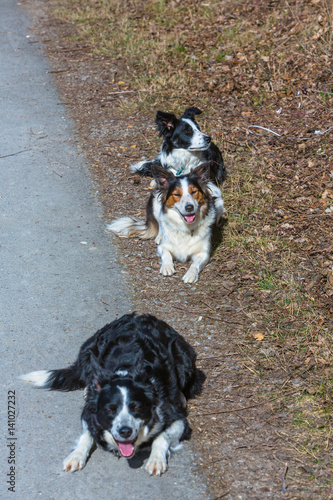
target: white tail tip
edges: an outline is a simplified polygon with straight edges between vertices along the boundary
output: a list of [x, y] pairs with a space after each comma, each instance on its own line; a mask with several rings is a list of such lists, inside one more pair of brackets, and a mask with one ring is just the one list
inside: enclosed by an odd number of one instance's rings
[[145, 161], [141, 161], [135, 164], [130, 165], [130, 167], [129, 167], [131, 171], [135, 172], [140, 171], [143, 164], [147, 162]]
[[123, 217], [118, 219], [117, 219], [110, 224], [106, 226], [106, 229], [118, 235], [119, 236], [128, 237], [130, 232], [134, 227], [135, 229], [136, 221], [130, 217]]
[[41, 371], [36, 371], [28, 373], [19, 377], [20, 379], [26, 382], [31, 383], [37, 387], [45, 387], [47, 384], [51, 372], [46, 370], [39, 370]]

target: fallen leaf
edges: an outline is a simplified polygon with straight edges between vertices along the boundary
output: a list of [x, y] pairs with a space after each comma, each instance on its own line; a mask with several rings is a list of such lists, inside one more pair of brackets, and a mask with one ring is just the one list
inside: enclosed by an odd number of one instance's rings
[[309, 387], [308, 389], [307, 387], [307, 392], [312, 395], [316, 394], [317, 391], [315, 387]]
[[252, 282], [255, 278], [255, 276], [250, 274], [247, 274], [240, 277], [244, 280], [252, 280]]
[[260, 332], [253, 332], [252, 335], [257, 341], [262, 341], [264, 339], [264, 335]]
[[229, 270], [233, 270], [237, 267], [237, 263], [235, 262], [229, 261], [231, 262], [227, 262], [226, 264], [226, 268]]

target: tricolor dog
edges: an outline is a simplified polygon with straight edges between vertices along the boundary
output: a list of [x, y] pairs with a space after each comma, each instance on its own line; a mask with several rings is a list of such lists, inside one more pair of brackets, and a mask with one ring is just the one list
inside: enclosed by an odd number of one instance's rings
[[[141, 161], [135, 164], [130, 167], [132, 171], [144, 176], [154, 176], [153, 171], [154, 167], [162, 167], [175, 175], [173, 176], [186, 175], [198, 166], [204, 163], [210, 162], [210, 169], [209, 173], [210, 183], [210, 189], [214, 202], [217, 213], [217, 223], [220, 219], [224, 209], [222, 195], [220, 187], [226, 177], [226, 172], [222, 156], [220, 150], [212, 141], [210, 137], [202, 132], [195, 120], [195, 115], [203, 113], [197, 107], [191, 107], [186, 109], [183, 115], [178, 119], [174, 114], [166, 112], [158, 111], [156, 115], [155, 123], [159, 131], [159, 134], [163, 139], [160, 152], [152, 161]], [[153, 180], [152, 187], [156, 186]]]
[[189, 438], [191, 431], [186, 418], [186, 399], [199, 393], [204, 375], [195, 367], [196, 355], [192, 347], [171, 326], [149, 314], [139, 316], [132, 312], [114, 321], [97, 332], [82, 345], [77, 359], [73, 365], [67, 368], [31, 372], [21, 377], [24, 381], [32, 383], [36, 386], [52, 390], [69, 391], [86, 388], [86, 400], [81, 418], [83, 431], [74, 450], [64, 461], [64, 470], [73, 472], [82, 469], [85, 465], [94, 442], [103, 449], [128, 459], [132, 458], [139, 448], [150, 445], [152, 450], [145, 468], [150, 475], [160, 475], [166, 471], [170, 452], [179, 448], [181, 440]]
[[[148, 201], [146, 211], [146, 222], [138, 221], [131, 217], [123, 217], [112, 222], [107, 228], [119, 236], [132, 237], [137, 236], [143, 239], [154, 238], [158, 246], [158, 253], [161, 263], [160, 273], [164, 276], [170, 276], [175, 272], [173, 259], [183, 263], [189, 261], [192, 263], [183, 278], [184, 283], [195, 283], [198, 279], [199, 273], [206, 265], [210, 258], [212, 227], [218, 218], [218, 214], [211, 186], [209, 164], [202, 164], [185, 175], [176, 176], [170, 171], [157, 166], [153, 166], [153, 175], [157, 184]], [[221, 196], [219, 211], [220, 216], [223, 211], [223, 200]]]

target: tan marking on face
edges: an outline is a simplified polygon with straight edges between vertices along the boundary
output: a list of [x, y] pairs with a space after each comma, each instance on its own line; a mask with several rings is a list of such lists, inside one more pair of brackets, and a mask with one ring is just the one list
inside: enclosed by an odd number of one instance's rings
[[198, 202], [199, 206], [201, 206], [205, 203], [205, 199], [202, 192], [195, 186], [191, 184], [189, 186], [189, 194]]
[[176, 186], [168, 198], [166, 202], [166, 206], [169, 208], [172, 208], [175, 204], [175, 203], [179, 202], [183, 194], [182, 188], [180, 186]]

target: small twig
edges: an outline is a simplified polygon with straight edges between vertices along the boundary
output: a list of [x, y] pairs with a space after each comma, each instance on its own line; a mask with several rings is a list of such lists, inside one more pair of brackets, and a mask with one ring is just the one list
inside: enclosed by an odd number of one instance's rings
[[55, 171], [53, 169], [52, 172], [59, 176], [61, 178], [63, 178], [63, 176]]
[[244, 323], [237, 322], [233, 321], [228, 321], [224, 319], [214, 317], [202, 314], [201, 312], [191, 311], [185, 308], [182, 308], [178, 306], [172, 306], [175, 308], [186, 312], [190, 314], [201, 316], [205, 318], [223, 322], [227, 323], [232, 324], [244, 325]]
[[210, 305], [205, 302], [201, 300], [202, 305], [203, 304], [207, 307], [214, 312], [216, 311], [210, 306]]
[[[253, 141], [247, 141], [246, 140], [246, 144], [249, 150], [250, 149], [251, 151], [251, 148], [250, 145], [253, 147], [255, 151], [258, 151], [258, 149], [253, 142]], [[249, 146], [249, 142], [250, 142], [250, 144]]]
[[200, 414], [200, 416], [204, 416], [211, 415], [227, 413], [232, 413], [245, 410], [272, 403], [274, 401], [282, 397], [285, 397], [290, 396], [300, 391], [292, 391], [292, 392], [280, 395], [270, 399], [267, 401], [262, 401], [258, 403], [249, 406], [228, 410], [221, 410], [213, 412], [203, 413]]
[[[230, 289], [230, 291], [225, 295], [223, 296], [226, 297], [227, 297], [233, 293], [239, 288], [240, 284], [239, 282], [234, 288]], [[227, 289], [226, 287], [223, 288]]]
[[46, 72], [48, 74], [52, 74], [53, 72], [53, 74], [65, 72], [70, 71], [71, 68], [66, 68], [68, 69], [55, 70], [51, 70]]
[[328, 132], [333, 129], [333, 125], [327, 129], [323, 131], [318, 130], [310, 137], [306, 137], [288, 136], [284, 136], [268, 128], [256, 125], [249, 125], [248, 128], [249, 133], [255, 135], [254, 132], [251, 132], [250, 128], [256, 128], [261, 129], [282, 138], [295, 140], [304, 141], [310, 140], [314, 138], [316, 138], [327, 133]]
[[59, 47], [58, 49], [50, 51], [53, 52], [57, 52], [61, 51], [66, 52], [76, 52], [90, 47], [87, 44], [86, 46], [78, 47], [79, 48], [63, 47]]
[[227, 354], [223, 354], [219, 356], [200, 357], [197, 358], [197, 360], [203, 360], [221, 358], [230, 356], [239, 355], [239, 353], [229, 353]]
[[236, 146], [245, 148], [247, 144], [245, 143], [239, 143], [241, 142], [236, 143], [236, 142], [225, 139], [223, 139], [224, 141], [225, 142], [229, 144], [235, 145]]
[[292, 378], [292, 374], [290, 374], [281, 387], [282, 390], [291, 379]]
[[230, 492], [231, 491], [228, 491], [216, 497], [214, 497], [214, 500], [218, 500], [227, 496]]
[[[236, 415], [243, 423], [246, 427], [249, 427], [248, 423], [243, 419], [241, 415]], [[238, 447], [237, 449], [244, 448], [249, 448], [246, 446], [240, 446], [242, 447]]]
[[330, 164], [320, 170], [315, 172], [314, 173], [303, 180], [300, 185], [304, 184], [328, 169], [328, 168], [332, 168], [332, 164]]
[[327, 247], [320, 249], [313, 250], [308, 252], [302, 252], [301, 255], [314, 255], [318, 253], [324, 253], [324, 255], [328, 254], [332, 249], [333, 251], [333, 244], [331, 247]]
[[288, 465], [286, 462], [285, 467], [285, 468], [282, 475], [282, 482], [281, 487], [282, 491], [284, 494], [287, 493], [286, 481], [286, 477], [288, 470]]
[[170, 292], [173, 287], [173, 284], [171, 284], [168, 290], [165, 294], [158, 298], [162, 299], [166, 297]]
[[0, 159], [9, 157], [17, 155], [27, 151], [31, 150], [31, 148], [27, 149], [26, 149], [15, 153], [2, 156], [0, 156]]
[[299, 319], [299, 316], [297, 316], [292, 313], [279, 305], [273, 300], [266, 296], [259, 287], [255, 284], [253, 284], [255, 287], [261, 294], [265, 299], [271, 303], [276, 307], [285, 313], [290, 315], [296, 319]]
[[124, 90], [120, 91], [108, 92], [108, 95], [115, 95], [125, 93], [134, 93], [137, 91], [135, 90]]
[[[257, 407], [266, 403], [264, 403], [261, 402], [256, 404], [244, 407], [234, 409], [226, 410], [214, 411], [216, 412], [201, 413], [201, 416], [213, 415], [218, 414], [228, 413], [232, 413], [245, 410], [248, 409]], [[267, 401], [266, 405], [268, 403]]]
[[278, 133], [272, 130], [265, 127], [260, 126], [256, 125], [252, 125], [248, 126], [248, 129], [251, 134], [254, 134], [254, 132], [251, 132], [250, 128], [258, 128], [269, 132], [279, 137], [281, 137], [281, 134]]
[[328, 450], [329, 446], [330, 439], [332, 432], [332, 428], [330, 428], [328, 435], [327, 442], [326, 440], [326, 445], [325, 449]]

